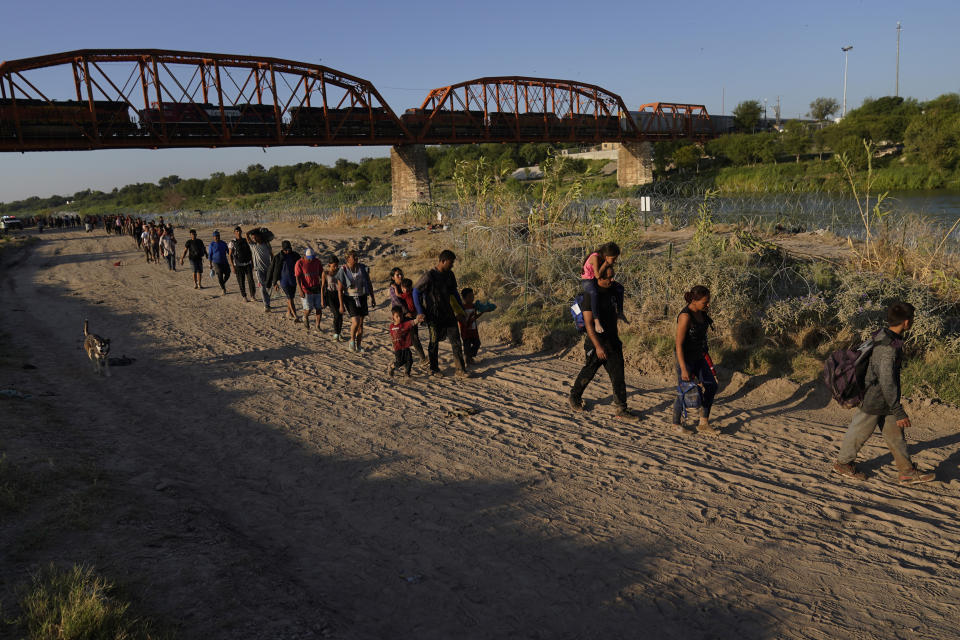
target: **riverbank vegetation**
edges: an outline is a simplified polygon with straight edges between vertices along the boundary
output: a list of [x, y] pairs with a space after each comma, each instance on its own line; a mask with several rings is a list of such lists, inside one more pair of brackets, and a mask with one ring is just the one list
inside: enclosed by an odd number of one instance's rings
[[[847, 161], [848, 178], [862, 204], [866, 240], [850, 244], [849, 258], [839, 260], [794, 255], [748, 223], [719, 226], [712, 217], [712, 193], [704, 200], [688, 234], [671, 241], [630, 203], [596, 205], [584, 219], [572, 220], [561, 215], [568, 202], [563, 191], [556, 189], [562, 169], [554, 166], [544, 180], [540, 199], [534, 204], [516, 201], [497, 181], [463, 182], [460, 210], [469, 214], [454, 229], [462, 256], [461, 280], [474, 283], [483, 297], [497, 300], [502, 311], [490, 324], [499, 335], [535, 349], [574, 345], [578, 340], [567, 308], [578, 291], [578, 274], [586, 255], [604, 241], [617, 241], [623, 249], [616, 276], [628, 292], [627, 316], [633, 321], [621, 328], [628, 360], [641, 370], [671, 375], [673, 356], [673, 326], [682, 304], [682, 292], [699, 283], [708, 286], [714, 294], [712, 309], [718, 331], [713, 346], [723, 371], [790, 378], [799, 383], [812, 383], [820, 374], [822, 362], [831, 351], [858, 341], [882, 326], [883, 310], [893, 300], [905, 300], [917, 306], [918, 318], [908, 344], [911, 357], [904, 374], [907, 391], [960, 404], [960, 261], [944, 252], [945, 234], [929, 237], [930, 228], [916, 225], [912, 219], [887, 212], [866, 187]], [[478, 175], [471, 167], [463, 168], [464, 175]]]
[[875, 187], [881, 191], [898, 191], [960, 188], [960, 94], [950, 93], [926, 102], [900, 97], [869, 99], [837, 123], [824, 120], [835, 108], [835, 103], [821, 97], [811, 104], [811, 112], [819, 121], [787, 121], [780, 131], [743, 132], [726, 135], [702, 144], [683, 141], [657, 143], [656, 153], [658, 168], [665, 177], [687, 180], [692, 176], [721, 192], [792, 191], [844, 191], [848, 179], [830, 159], [840, 153], [848, 157], [854, 172], [866, 171], [866, 159], [862, 152], [862, 140], [871, 143]]
[[[0, 204], [0, 213], [20, 215], [42, 214], [69, 211], [82, 214], [149, 213], [185, 210], [261, 209], [265, 208], [314, 209], [324, 210], [357, 205], [389, 205], [391, 198], [391, 166], [389, 157], [363, 159], [358, 162], [339, 159], [332, 167], [313, 162], [267, 168], [257, 163], [232, 174], [217, 172], [205, 179], [166, 176], [153, 183], [131, 184], [105, 192], [87, 189], [68, 196], [36, 197]], [[428, 164], [435, 197], [440, 200], [453, 197], [455, 168], [459, 162], [484, 159], [490, 169], [505, 179], [518, 168], [538, 165], [560, 149], [574, 145], [529, 144], [519, 145], [490, 144], [431, 147], [427, 149]], [[599, 169], [605, 162], [574, 160], [565, 165], [566, 171], [578, 174], [592, 182], [586, 192], [608, 193], [616, 189], [616, 178], [601, 178]], [[518, 180], [506, 180], [513, 192], [522, 193], [527, 187]]]

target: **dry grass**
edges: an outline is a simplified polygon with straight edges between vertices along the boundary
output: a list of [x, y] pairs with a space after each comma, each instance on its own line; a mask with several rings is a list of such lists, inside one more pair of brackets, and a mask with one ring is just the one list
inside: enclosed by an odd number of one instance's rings
[[68, 569], [60, 569], [51, 564], [35, 574], [20, 599], [21, 614], [15, 622], [30, 640], [147, 640], [161, 637], [150, 623], [133, 615], [130, 603], [124, 599], [115, 585], [96, 573], [91, 567], [75, 566]]

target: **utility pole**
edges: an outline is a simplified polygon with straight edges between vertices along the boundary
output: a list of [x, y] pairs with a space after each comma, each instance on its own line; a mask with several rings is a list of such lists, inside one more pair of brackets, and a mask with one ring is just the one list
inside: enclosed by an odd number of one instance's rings
[[896, 69], [896, 75], [895, 96], [899, 98], [899, 83], [900, 49], [900, 45], [901, 33], [902, 29], [900, 20], [897, 23], [897, 46]]
[[722, 87], [722, 100], [721, 115], [725, 115], [725, 87]]
[[843, 99], [842, 114], [841, 118], [845, 117], [846, 109], [846, 98], [847, 76], [847, 70], [848, 54], [849, 50], [852, 50], [853, 46], [851, 45], [840, 48], [844, 54], [844, 69], [843, 92]]
[[778, 131], [780, 130], [781, 118], [781, 106], [780, 97], [778, 94], [777, 98], [776, 115], [776, 126]]

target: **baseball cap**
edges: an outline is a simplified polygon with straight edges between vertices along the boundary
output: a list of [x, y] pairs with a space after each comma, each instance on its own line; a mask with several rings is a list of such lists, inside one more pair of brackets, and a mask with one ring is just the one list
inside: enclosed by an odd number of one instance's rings
[[313, 248], [307, 248], [304, 253], [304, 256], [309, 259], [312, 259], [315, 255], [312, 249]]
[[212, 235], [218, 237], [220, 236], [220, 234], [219, 230], [214, 230]]

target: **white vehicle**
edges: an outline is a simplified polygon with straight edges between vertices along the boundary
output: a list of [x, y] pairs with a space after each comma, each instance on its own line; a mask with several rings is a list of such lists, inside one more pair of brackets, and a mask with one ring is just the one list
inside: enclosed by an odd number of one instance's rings
[[14, 229], [23, 230], [23, 222], [14, 216], [3, 216], [0, 219], [0, 229], [7, 231]]

